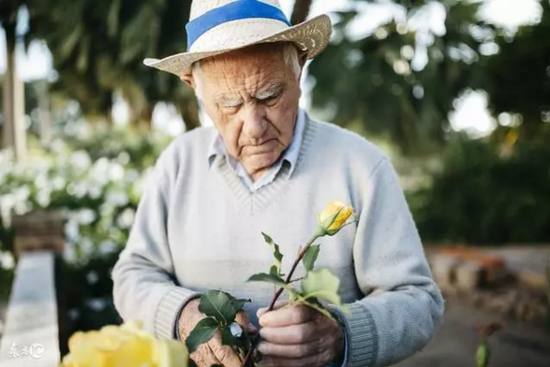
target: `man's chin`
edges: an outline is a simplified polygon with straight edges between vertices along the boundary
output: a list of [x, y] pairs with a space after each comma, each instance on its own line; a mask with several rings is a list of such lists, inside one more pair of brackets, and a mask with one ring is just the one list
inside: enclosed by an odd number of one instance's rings
[[280, 156], [281, 155], [273, 152], [268, 152], [264, 153], [260, 153], [249, 156], [244, 166], [251, 167], [254, 172], [255, 171], [267, 170], [277, 161]]

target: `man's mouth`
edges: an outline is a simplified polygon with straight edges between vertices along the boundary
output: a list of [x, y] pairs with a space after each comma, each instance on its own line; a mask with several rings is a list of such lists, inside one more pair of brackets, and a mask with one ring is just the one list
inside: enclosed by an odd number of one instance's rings
[[244, 151], [249, 154], [262, 154], [271, 152], [278, 146], [278, 142], [277, 139], [270, 139], [258, 145], [247, 145], [243, 147], [243, 151]]

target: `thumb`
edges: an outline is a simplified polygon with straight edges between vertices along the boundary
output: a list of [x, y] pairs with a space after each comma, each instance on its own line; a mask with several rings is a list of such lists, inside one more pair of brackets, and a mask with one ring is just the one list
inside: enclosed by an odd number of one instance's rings
[[243, 311], [241, 311], [237, 313], [235, 320], [242, 328], [248, 330], [248, 332], [253, 333], [257, 333], [258, 331], [257, 327], [251, 322], [249, 316]]

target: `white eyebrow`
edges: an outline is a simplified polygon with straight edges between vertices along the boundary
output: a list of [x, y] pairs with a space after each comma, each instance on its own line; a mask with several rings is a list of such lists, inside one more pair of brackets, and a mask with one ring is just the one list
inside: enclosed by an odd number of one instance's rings
[[282, 93], [285, 87], [286, 86], [282, 83], [275, 83], [277, 84], [272, 84], [266, 91], [260, 92], [255, 95], [255, 99], [262, 101], [262, 100], [266, 100], [273, 97], [276, 97]]
[[222, 96], [218, 98], [218, 104], [222, 105], [224, 107], [237, 107], [243, 104], [243, 103], [242, 99], [231, 99], [224, 96]]

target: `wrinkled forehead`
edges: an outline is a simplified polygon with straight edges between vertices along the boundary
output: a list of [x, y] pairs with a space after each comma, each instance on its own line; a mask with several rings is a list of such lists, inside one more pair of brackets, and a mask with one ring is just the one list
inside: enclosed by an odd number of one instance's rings
[[249, 47], [204, 59], [200, 63], [201, 74], [207, 79], [211, 81], [218, 82], [222, 80], [229, 84], [242, 82], [251, 78], [286, 78], [292, 75], [291, 69], [285, 61], [283, 52], [282, 45], [278, 44], [263, 44]]

